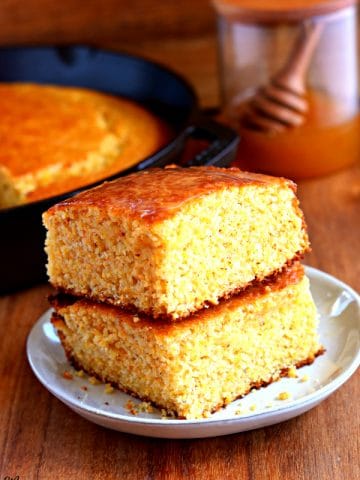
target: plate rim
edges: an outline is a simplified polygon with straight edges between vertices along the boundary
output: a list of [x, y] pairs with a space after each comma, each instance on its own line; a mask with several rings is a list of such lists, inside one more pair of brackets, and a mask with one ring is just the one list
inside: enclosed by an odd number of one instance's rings
[[[161, 428], [176, 427], [184, 428], [193, 427], [215, 426], [217, 424], [225, 425], [229, 423], [236, 423], [240, 424], [245, 423], [254, 419], [259, 420], [278, 415], [286, 414], [303, 407], [319, 403], [335, 391], [349, 379], [355, 372], [360, 364], [360, 347], [345, 370], [340, 373], [329, 383], [319, 388], [303, 397], [291, 401], [291, 404], [280, 405], [268, 411], [253, 412], [248, 415], [233, 415], [228, 418], [219, 418], [213, 417], [196, 419], [152, 418], [141, 417], [126, 415], [122, 413], [108, 412], [99, 408], [82, 404], [77, 398], [70, 398], [70, 394], [66, 391], [48, 384], [42, 377], [34, 364], [31, 349], [31, 344], [36, 333], [49, 319], [52, 309], [48, 308], [38, 319], [32, 327], [28, 335], [26, 345], [26, 352], [28, 361], [35, 376], [45, 388], [69, 408], [71, 408], [71, 405], [87, 414], [93, 415], [110, 420], [128, 424], [140, 426], [143, 425]], [[305, 273], [309, 278], [311, 286], [312, 277], [316, 279], [321, 278], [327, 282], [335, 285], [349, 292], [360, 309], [360, 296], [352, 287], [330, 274], [316, 268], [305, 265]], [[360, 325], [360, 314], [358, 320]]]

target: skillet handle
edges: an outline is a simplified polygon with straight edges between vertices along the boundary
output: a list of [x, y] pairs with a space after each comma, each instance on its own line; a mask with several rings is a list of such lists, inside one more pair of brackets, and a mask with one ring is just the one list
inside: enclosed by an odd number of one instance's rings
[[237, 133], [231, 128], [210, 119], [204, 116], [200, 116], [195, 119], [192, 126], [189, 127], [186, 132], [187, 137], [189, 137], [200, 140], [205, 140], [210, 142], [208, 146], [202, 151], [186, 162], [184, 166], [199, 166], [203, 165], [224, 167], [228, 166], [235, 157], [238, 144], [240, 139]]

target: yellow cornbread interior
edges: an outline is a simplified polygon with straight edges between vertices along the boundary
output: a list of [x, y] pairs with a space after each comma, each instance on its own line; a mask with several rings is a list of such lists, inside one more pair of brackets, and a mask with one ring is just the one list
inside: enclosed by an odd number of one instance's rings
[[53, 321], [60, 334], [67, 354], [81, 368], [107, 382], [111, 382], [141, 398], [154, 402], [169, 412], [188, 419], [205, 417], [218, 408], [247, 393], [251, 387], [278, 379], [283, 369], [312, 361], [321, 348], [316, 333], [317, 317], [307, 278], [303, 277], [298, 283], [289, 285], [279, 290], [270, 290], [254, 297], [240, 294], [184, 321], [167, 324], [142, 320], [113, 307], [80, 300], [69, 306], [56, 309], [63, 319], [56, 317]]
[[151, 222], [143, 218], [128, 215], [94, 205], [83, 207], [73, 203], [44, 214], [44, 222], [48, 230], [46, 245], [48, 257], [48, 273], [51, 284], [79, 296], [85, 296], [112, 304], [130, 306], [157, 317], [164, 315], [176, 319], [186, 316], [209, 303], [216, 304], [219, 299], [243, 287], [256, 278], [261, 279], [280, 269], [289, 261], [308, 248], [308, 240], [298, 202], [292, 189], [276, 183], [267, 185], [257, 184], [224, 188], [198, 198], [191, 198], [163, 220]]

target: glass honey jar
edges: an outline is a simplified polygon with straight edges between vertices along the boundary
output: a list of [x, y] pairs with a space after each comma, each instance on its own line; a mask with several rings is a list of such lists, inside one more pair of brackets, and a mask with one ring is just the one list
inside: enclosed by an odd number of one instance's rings
[[241, 168], [299, 179], [328, 174], [357, 162], [360, 156], [359, 69], [357, 35], [357, 2], [349, 0], [325, 0], [321, 1], [303, 0], [275, 0], [271, 2], [264, 0], [215, 0], [214, 4], [218, 15], [219, 56], [221, 91], [224, 117], [239, 131], [242, 138], [239, 149], [238, 164]]

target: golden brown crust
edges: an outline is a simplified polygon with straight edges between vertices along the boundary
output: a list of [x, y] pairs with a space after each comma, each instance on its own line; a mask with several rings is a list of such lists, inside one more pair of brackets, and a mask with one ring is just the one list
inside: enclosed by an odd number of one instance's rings
[[[123, 308], [108, 304], [95, 302], [83, 297], [79, 298], [64, 292], [49, 297], [50, 304], [61, 314], [61, 310], [66, 307], [75, 303], [81, 308], [85, 307], [89, 309], [95, 308], [98, 312], [111, 313], [119, 318], [119, 321], [123, 321], [128, 322], [136, 328], [140, 328], [147, 327], [152, 329], [156, 329], [157, 333], [164, 335], [170, 334], [173, 329], [188, 328], [189, 322], [196, 323], [202, 323], [209, 315], [213, 316], [217, 310], [225, 307], [228, 309], [237, 309], [241, 303], [249, 303], [254, 301], [254, 299], [266, 294], [286, 288], [287, 286], [297, 284], [304, 277], [304, 267], [297, 261], [285, 266], [281, 271], [274, 274], [261, 281], [255, 281], [240, 292], [220, 301], [218, 305], [212, 306], [210, 310], [206, 307], [185, 318], [180, 321], [172, 321], [171, 317], [167, 317], [157, 318], [156, 320], [151, 316], [140, 313], [134, 310], [130, 311]], [[133, 322], [135, 317], [136, 323]]]
[[296, 187], [294, 183], [287, 179], [242, 171], [237, 168], [228, 168], [204, 167], [151, 169], [126, 176], [111, 182], [107, 182], [93, 189], [89, 190], [56, 205], [46, 212], [49, 216], [57, 211], [71, 206], [78, 209], [93, 207], [110, 211], [117, 215], [125, 214], [134, 218], [140, 218], [150, 223], [172, 216], [183, 204], [213, 192], [233, 187], [237, 188], [250, 185], [268, 185], [279, 184], [289, 187], [295, 191]]

